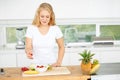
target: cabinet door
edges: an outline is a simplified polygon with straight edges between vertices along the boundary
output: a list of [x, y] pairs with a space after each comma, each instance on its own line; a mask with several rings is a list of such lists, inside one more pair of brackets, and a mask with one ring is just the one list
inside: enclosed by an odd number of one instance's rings
[[71, 65], [70, 64], [70, 53], [65, 53], [63, 58], [62, 65], [63, 66]]
[[120, 64], [120, 50], [119, 52], [115, 51], [109, 51], [111, 52], [108, 51], [106, 52], [101, 53], [101, 57], [100, 55], [101, 59], [101, 62], [104, 63], [114, 63], [119, 62]]
[[[29, 59], [28, 59], [24, 50], [19, 50], [17, 53], [17, 66], [20, 67], [25, 66], [29, 66], [30, 65], [32, 61]], [[62, 63], [62, 66], [69, 65], [69, 58], [70, 60], [69, 55], [68, 53], [65, 53], [64, 56]], [[55, 55], [57, 56], [58, 54]], [[55, 52], [57, 53], [57, 51]]]
[[27, 58], [26, 54], [24, 50], [18, 50], [17, 55], [17, 67], [21, 67], [28, 66], [31, 64], [31, 60]]
[[16, 53], [5, 51], [1, 52], [0, 53], [0, 67], [16, 67]]
[[120, 57], [119, 59], [120, 53], [120, 49], [116, 47], [117, 48], [113, 47], [104, 47], [100, 48], [96, 48], [93, 50], [91, 51], [95, 53], [94, 59], [95, 58], [97, 58], [100, 62], [101, 63], [113, 63], [120, 62]]
[[70, 53], [70, 65], [80, 65], [81, 61], [79, 59], [81, 58], [79, 54], [77, 53]]

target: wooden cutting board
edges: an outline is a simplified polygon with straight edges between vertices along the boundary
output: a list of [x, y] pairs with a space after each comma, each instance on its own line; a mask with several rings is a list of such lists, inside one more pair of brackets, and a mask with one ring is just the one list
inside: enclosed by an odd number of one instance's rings
[[38, 74], [26, 74], [22, 73], [23, 78], [24, 77], [31, 76], [41, 76], [54, 75], [60, 75], [71, 74], [71, 73], [67, 67], [53, 67], [52, 70], [49, 70], [45, 72], [42, 72]]

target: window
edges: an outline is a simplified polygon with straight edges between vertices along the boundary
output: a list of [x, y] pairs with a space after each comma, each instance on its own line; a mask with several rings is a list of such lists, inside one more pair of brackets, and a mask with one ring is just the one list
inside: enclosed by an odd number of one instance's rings
[[[6, 40], [7, 38], [6, 42], [9, 43], [16, 43], [18, 39], [17, 38], [18, 31], [15, 29], [19, 28], [16, 26], [17, 27], [6, 27]], [[26, 28], [28, 27], [19, 27], [21, 28], [23, 28], [22, 36], [24, 36], [26, 31]], [[25, 38], [22, 39], [25, 40]]]
[[64, 35], [65, 43], [79, 42], [91, 42], [92, 41], [92, 37], [94, 37], [96, 33], [96, 25], [94, 24], [83, 24], [79, 25], [59, 25]]
[[115, 40], [120, 40], [120, 25], [101, 25], [100, 28], [100, 32], [101, 32], [100, 36], [103, 37], [111, 37]]
[[[57, 24], [61, 29], [64, 35], [64, 38], [65, 44], [72, 43], [76, 43], [74, 44], [82, 43], [82, 41], [84, 45], [84, 43], [88, 43], [88, 44], [93, 42], [95, 36], [96, 37], [111, 37], [115, 40], [113, 41], [119, 42], [120, 40], [120, 33], [119, 35], [120, 29], [120, 24], [119, 19], [57, 19]], [[12, 44], [16, 45], [17, 41], [16, 34], [17, 34], [16, 32], [16, 28], [18, 27], [22, 27], [24, 31], [25, 32], [26, 32], [27, 26], [31, 24], [32, 20], [11, 20], [9, 21], [5, 20], [1, 21], [0, 19], [0, 37], [2, 40], [0, 42], [0, 46], [3, 45], [1, 46], [5, 45], [6, 46], [10, 44], [10, 45]], [[24, 39], [25, 41], [25, 38]]]

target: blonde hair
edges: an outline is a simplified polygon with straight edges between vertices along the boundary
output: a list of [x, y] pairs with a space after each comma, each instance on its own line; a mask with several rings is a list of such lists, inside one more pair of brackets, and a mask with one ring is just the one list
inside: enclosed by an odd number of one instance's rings
[[46, 10], [50, 13], [50, 23], [49, 21], [48, 25], [55, 25], [56, 24], [55, 21], [55, 16], [52, 6], [48, 3], [42, 3], [38, 8], [37, 10], [34, 18], [32, 24], [38, 26], [39, 27], [41, 25], [40, 20], [40, 14], [41, 10], [45, 9]]

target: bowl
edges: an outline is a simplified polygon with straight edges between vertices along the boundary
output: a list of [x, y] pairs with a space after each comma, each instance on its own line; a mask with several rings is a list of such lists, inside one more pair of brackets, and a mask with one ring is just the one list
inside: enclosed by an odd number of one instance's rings
[[37, 65], [36, 70], [40, 72], [44, 72], [47, 71], [48, 67], [43, 65], [39, 66], [38, 67]]

